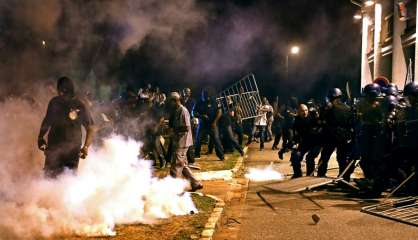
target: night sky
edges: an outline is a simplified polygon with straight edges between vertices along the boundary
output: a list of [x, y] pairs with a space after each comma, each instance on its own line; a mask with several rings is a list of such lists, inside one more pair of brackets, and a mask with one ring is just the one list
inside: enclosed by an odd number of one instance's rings
[[[186, 39], [189, 44], [187, 52], [189, 58], [195, 60], [186, 66], [173, 66], [169, 57], [162, 60], [163, 64], [154, 66], [155, 52], [158, 52], [158, 46], [153, 45], [152, 37], [139, 49], [134, 50], [131, 54], [135, 56], [137, 64], [141, 64], [140, 71], [136, 70], [137, 78], [154, 83], [159, 83], [169, 87], [175, 87], [178, 82], [187, 82], [196, 88], [209, 85], [219, 88], [225, 86], [250, 72], [255, 73], [262, 94], [271, 97], [278, 95], [283, 99], [293, 95], [305, 98], [311, 97], [322, 98], [329, 88], [338, 86], [344, 88], [347, 80], [355, 88], [360, 76], [360, 55], [361, 45], [360, 24], [353, 21], [352, 16], [356, 9], [349, 1], [337, 0], [323, 0], [319, 1], [303, 0], [278, 1], [270, 0], [256, 1], [248, 0], [239, 1], [199, 1], [200, 6], [210, 9], [210, 19], [207, 26], [189, 34]], [[301, 46], [301, 55], [290, 57], [289, 64], [289, 81], [286, 81], [285, 60], [286, 52], [293, 43]], [[214, 57], [210, 54], [196, 57], [196, 52], [203, 48], [211, 52], [219, 53], [220, 57]], [[244, 43], [240, 43], [239, 39], [233, 35], [243, 36], [246, 32], [250, 35], [250, 40]], [[122, 75], [132, 77], [131, 73], [122, 68]], [[188, 68], [196, 67], [196, 72], [189, 73]], [[230, 37], [237, 40], [237, 45], [229, 41]], [[214, 66], [205, 70], [205, 65]], [[159, 56], [164, 59], [164, 52]], [[229, 67], [222, 67], [225, 63]]]
[[[100, 1], [94, 0], [61, 0], [17, 1], [7, 0], [0, 2], [0, 79], [3, 87], [0, 95], [12, 93], [41, 81], [51, 81], [62, 74], [75, 78], [83, 90], [91, 79], [92, 71], [97, 85], [111, 85], [114, 91], [122, 85], [130, 84], [138, 88], [148, 83], [159, 86], [166, 91], [190, 86], [197, 92], [201, 87], [210, 86], [220, 90], [250, 72], [254, 73], [259, 84], [262, 95], [272, 97], [278, 95], [282, 100], [292, 96], [322, 98], [330, 87], [344, 87], [348, 80], [355, 89], [360, 76], [361, 24], [353, 21], [353, 14], [357, 9], [347, 0], [239, 0], [232, 1], [212, 0], [175, 0], [169, 1], [143, 0]], [[285, 61], [289, 49], [294, 43], [301, 47], [301, 55], [289, 57], [289, 81], [286, 80]], [[39, 44], [46, 39], [46, 47]], [[10, 77], [17, 81], [10, 85]]]

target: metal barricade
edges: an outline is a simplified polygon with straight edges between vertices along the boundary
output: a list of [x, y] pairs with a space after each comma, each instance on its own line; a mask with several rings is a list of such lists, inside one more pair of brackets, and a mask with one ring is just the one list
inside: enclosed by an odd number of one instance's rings
[[373, 205], [365, 207], [363, 207], [361, 211], [366, 213], [385, 218], [415, 226], [418, 226], [418, 197], [408, 197], [400, 199]]
[[221, 105], [224, 110], [228, 111], [232, 106], [235, 110], [237, 107], [241, 109], [242, 120], [251, 119], [260, 116], [258, 112], [258, 108], [262, 104], [258, 89], [257, 83], [254, 74], [251, 73], [244, 77], [240, 80], [227, 88], [220, 93], [217, 97], [217, 102]]

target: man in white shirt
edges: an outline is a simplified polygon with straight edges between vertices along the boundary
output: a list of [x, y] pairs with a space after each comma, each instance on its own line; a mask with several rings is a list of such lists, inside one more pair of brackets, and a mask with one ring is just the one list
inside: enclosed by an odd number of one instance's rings
[[251, 135], [248, 140], [247, 145], [251, 144], [254, 136], [257, 131], [258, 130], [260, 134], [260, 151], [264, 150], [264, 145], [266, 129], [268, 121], [267, 114], [268, 112], [272, 112], [273, 110], [272, 106], [269, 104], [267, 98], [263, 98], [263, 100], [262, 105], [259, 106], [258, 111], [258, 118], [257, 116], [254, 122], [254, 126]]

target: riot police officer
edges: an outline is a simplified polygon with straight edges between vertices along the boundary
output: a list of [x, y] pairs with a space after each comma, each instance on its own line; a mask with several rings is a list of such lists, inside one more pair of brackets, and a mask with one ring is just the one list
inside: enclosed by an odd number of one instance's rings
[[305, 104], [300, 104], [298, 110], [298, 114], [295, 119], [293, 127], [294, 135], [293, 142], [298, 144], [297, 149], [292, 150], [291, 158], [290, 161], [292, 165], [293, 170], [293, 174], [292, 178], [302, 177], [301, 162], [306, 154], [306, 175], [311, 176], [315, 169], [315, 158], [319, 155], [320, 151], [320, 146], [317, 141], [320, 129], [319, 116], [316, 112], [312, 111], [310, 112], [308, 108]]
[[[406, 106], [399, 114], [398, 120], [396, 126], [396, 134], [400, 150], [398, 156], [400, 160], [404, 162], [404, 171], [406, 172], [404, 178], [411, 174], [413, 171], [417, 172], [418, 168], [418, 161], [416, 157], [416, 150], [418, 146], [418, 83], [413, 82], [406, 85], [404, 89], [404, 96], [407, 98], [408, 102]], [[415, 176], [415, 186], [412, 187], [416, 195], [418, 192], [418, 178], [416, 173]]]
[[[330, 90], [327, 97], [328, 99], [328, 103], [323, 112], [322, 117], [325, 124], [323, 126], [323, 137], [324, 141], [318, 168], [318, 176], [323, 177], [326, 175], [329, 160], [334, 150], [336, 150], [337, 156], [337, 160], [339, 167], [339, 174], [342, 174], [344, 170], [347, 166], [349, 161], [349, 157], [352, 147], [352, 142], [353, 122], [351, 108], [342, 101], [342, 92], [338, 87]], [[348, 181], [350, 178], [348, 170], [346, 175], [345, 173], [344, 179]]]
[[360, 144], [360, 152], [361, 156], [360, 167], [362, 168], [364, 175], [371, 183], [371, 189], [368, 193], [374, 196], [380, 196], [382, 189], [381, 181], [383, 173], [383, 166], [381, 162], [384, 156], [384, 152], [382, 150], [385, 144], [385, 113], [382, 105], [381, 88], [378, 84], [374, 83], [365, 86], [363, 93], [363, 97], [358, 104], [357, 108], [357, 112], [360, 123], [360, 134], [359, 138]]

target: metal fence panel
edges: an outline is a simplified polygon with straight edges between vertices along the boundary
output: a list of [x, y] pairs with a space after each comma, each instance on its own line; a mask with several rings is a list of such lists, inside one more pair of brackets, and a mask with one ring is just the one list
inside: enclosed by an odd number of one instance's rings
[[407, 197], [400, 199], [369, 206], [362, 208], [362, 212], [389, 219], [408, 224], [415, 226], [418, 226], [418, 197]]
[[239, 107], [242, 112], [242, 120], [251, 119], [260, 116], [258, 112], [258, 107], [262, 105], [261, 99], [259, 93], [258, 86], [254, 74], [249, 74], [244, 77], [218, 94], [217, 98], [217, 102], [221, 105], [223, 109], [227, 111], [231, 106], [235, 108]]

